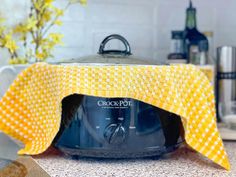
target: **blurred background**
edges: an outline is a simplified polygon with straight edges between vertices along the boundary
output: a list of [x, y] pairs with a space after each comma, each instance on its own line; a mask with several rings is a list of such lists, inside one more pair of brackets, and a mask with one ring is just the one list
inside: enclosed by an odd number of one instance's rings
[[[66, 59], [88, 55], [97, 53], [98, 47], [103, 38], [109, 34], [116, 33], [123, 35], [130, 43], [134, 54], [155, 61], [165, 61], [170, 52], [171, 30], [184, 30], [185, 24], [185, 11], [189, 4], [189, 0], [150, 0], [146, 1], [140, 0], [118, 0], [90, 0], [86, 6], [82, 6], [79, 4], [75, 4], [68, 9], [62, 19], [64, 24], [59, 27], [55, 27], [51, 30], [64, 34], [64, 46], [57, 46], [54, 51], [55, 60], [62, 59]], [[236, 45], [236, 35], [235, 31], [236, 23], [236, 12], [235, 14], [236, 1], [230, 0], [225, 1], [221, 0], [208, 1], [194, 0], [193, 4], [197, 11], [197, 25], [200, 32], [209, 31], [213, 32], [213, 48], [223, 45]], [[2, 15], [8, 19], [7, 24], [13, 25], [21, 21], [28, 15], [30, 0], [11, 1], [7, 0], [1, 0], [1, 4], [0, 11]], [[0, 51], [0, 64], [7, 64], [9, 58], [6, 51]], [[64, 7], [68, 0], [57, 0], [55, 4], [59, 7]], [[119, 43], [111, 43], [115, 48], [123, 46]], [[216, 55], [214, 51], [213, 55]]]

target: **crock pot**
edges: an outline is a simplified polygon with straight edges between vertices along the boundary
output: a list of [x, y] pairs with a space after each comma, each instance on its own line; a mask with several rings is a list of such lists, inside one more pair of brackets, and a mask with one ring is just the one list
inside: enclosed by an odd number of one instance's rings
[[[98, 157], [111, 158], [129, 158], [136, 157], [159, 156], [165, 153], [175, 150], [182, 141], [180, 134], [181, 121], [179, 116], [161, 109], [137, 100], [129, 98], [111, 98], [97, 97], [86, 95], [73, 94], [67, 97], [62, 100], [62, 116], [60, 129], [54, 141], [54, 145], [59, 149], [65, 153], [74, 156]], [[153, 65], [153, 63], [132, 57], [130, 45], [124, 37], [115, 34], [105, 38], [100, 45], [98, 55], [73, 60], [61, 64], [68, 65]], [[120, 40], [124, 45], [126, 50], [106, 50], [106, 44], [111, 40]]]

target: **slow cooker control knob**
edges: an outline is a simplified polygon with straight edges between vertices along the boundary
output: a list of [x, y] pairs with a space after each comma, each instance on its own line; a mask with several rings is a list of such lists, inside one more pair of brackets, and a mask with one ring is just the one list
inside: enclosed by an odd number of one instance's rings
[[120, 144], [125, 140], [125, 132], [126, 134], [124, 127], [120, 124], [111, 124], [107, 126], [104, 132], [104, 137], [108, 143], [113, 145]]

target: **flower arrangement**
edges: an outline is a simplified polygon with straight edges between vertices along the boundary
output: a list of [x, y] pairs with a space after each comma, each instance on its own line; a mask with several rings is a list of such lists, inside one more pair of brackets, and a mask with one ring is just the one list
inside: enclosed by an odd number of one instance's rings
[[59, 19], [64, 15], [65, 10], [71, 5], [75, 3], [87, 4], [86, 0], [68, 0], [68, 2], [64, 9], [58, 8], [54, 5], [54, 0], [31, 0], [30, 11], [26, 20], [12, 28], [7, 27], [5, 24], [5, 19], [3, 18], [0, 19], [0, 47], [7, 49], [10, 56], [9, 64], [23, 64], [33, 60], [33, 62], [44, 61], [49, 58], [53, 57], [52, 52], [55, 46], [62, 44], [62, 40], [63, 34], [50, 32], [50, 30], [54, 25], [61, 26], [63, 22]]

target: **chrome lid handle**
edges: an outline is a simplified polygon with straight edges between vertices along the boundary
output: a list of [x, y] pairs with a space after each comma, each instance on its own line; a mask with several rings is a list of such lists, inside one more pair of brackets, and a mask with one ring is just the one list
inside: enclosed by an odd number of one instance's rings
[[[126, 39], [122, 36], [117, 34], [113, 34], [113, 35], [108, 36], [101, 42], [98, 54], [104, 55], [104, 54], [121, 55], [132, 55], [130, 45]], [[107, 43], [111, 40], [113, 40], [114, 39], [119, 40], [124, 44], [125, 48], [125, 50], [105, 50], [105, 47]]]

